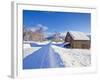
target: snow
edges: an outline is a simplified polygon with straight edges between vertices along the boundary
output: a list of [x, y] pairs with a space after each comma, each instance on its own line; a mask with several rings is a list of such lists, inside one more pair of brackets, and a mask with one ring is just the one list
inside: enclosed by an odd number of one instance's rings
[[73, 39], [76, 40], [91, 40], [89, 38], [85, 33], [77, 31], [71, 31], [69, 32]]
[[[64, 67], [79, 67], [90, 66], [91, 62], [91, 58], [90, 49], [72, 49], [60, 47], [61, 45], [58, 46], [58, 44], [65, 44], [63, 43], [47, 42], [46, 44], [41, 46], [42, 45], [37, 42], [38, 43], [38, 47], [32, 46], [34, 47], [31, 47], [27, 45], [27, 46], [28, 47], [24, 47], [23, 64], [23, 69], [28, 69], [43, 68], [49, 68]], [[26, 44], [24, 45], [26, 46]]]
[[65, 47], [63, 46], [69, 44], [69, 42], [68, 42], [52, 42], [52, 45], [55, 45], [61, 47]]
[[90, 50], [86, 49], [67, 49], [56, 46], [53, 45], [52, 47], [56, 50], [54, 51], [57, 52], [61, 57], [61, 58], [63, 61], [66, 67], [71, 66], [69, 67], [82, 66], [90, 66], [91, 62], [91, 59]]
[[41, 48], [35, 52], [29, 55], [23, 59], [23, 69], [30, 69], [43, 68], [52, 68], [61, 67], [65, 67], [62, 65], [62, 61], [59, 55], [55, 52], [54, 53], [54, 49], [51, 47], [51, 43], [50, 43], [46, 45]]
[[33, 53], [41, 48], [42, 47], [32, 47], [28, 48], [24, 48], [24, 50], [23, 53], [24, 51], [23, 58], [24, 58]]
[[24, 41], [23, 44], [30, 44], [31, 47], [42, 47], [48, 44], [49, 43], [51, 42], [49, 41], [38, 42], [34, 41]]
[[39, 45], [45, 45], [51, 42], [49, 41], [45, 41], [41, 42], [31, 41], [25, 41], [22, 43], [27, 44], [32, 44], [33, 43]]
[[66, 42], [57, 42], [45, 41], [41, 42], [29, 41], [24, 41], [25, 46], [27, 46], [26, 49], [30, 44], [30, 47], [42, 47], [50, 43], [52, 43], [52, 45], [57, 45], [55, 46], [63, 47], [65, 45], [69, 44], [69, 42], [64, 43]]
[[24, 43], [26, 44], [23, 44], [23, 49], [24, 47], [23, 52], [24, 53], [23, 56], [24, 58], [36, 51], [42, 47], [30, 47], [32, 46], [28, 43]]
[[31, 47], [30, 44], [24, 44], [24, 48], [30, 48]]

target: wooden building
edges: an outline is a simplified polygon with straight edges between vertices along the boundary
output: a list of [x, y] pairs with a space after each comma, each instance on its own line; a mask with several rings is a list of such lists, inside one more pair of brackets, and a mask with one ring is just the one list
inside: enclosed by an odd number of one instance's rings
[[[71, 32], [67, 32], [67, 34], [65, 38], [65, 42], [69, 42], [69, 44], [70, 48], [74, 48], [83, 49], [89, 49], [90, 47], [91, 40], [90, 39], [85, 33], [81, 32], [73, 31], [69, 31]], [[66, 46], [67, 46], [67, 45], [66, 44]]]

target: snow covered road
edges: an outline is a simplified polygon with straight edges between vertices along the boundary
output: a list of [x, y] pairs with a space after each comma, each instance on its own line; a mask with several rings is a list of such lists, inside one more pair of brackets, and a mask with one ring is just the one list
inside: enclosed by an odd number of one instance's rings
[[89, 49], [68, 49], [57, 46], [54, 44], [52, 44], [51, 42], [41, 47], [33, 47], [24, 49], [24, 56], [25, 54], [23, 61], [23, 69], [32, 69], [47, 68], [52, 68], [67, 67], [79, 67], [86, 66], [90, 66], [91, 62], [91, 58], [90, 51]]
[[64, 67], [63, 63], [60, 57], [54, 50], [51, 46], [51, 43], [50, 43], [46, 45], [41, 48], [33, 53], [29, 55], [23, 59], [23, 69], [29, 69], [42, 68], [53, 68], [60, 67]]

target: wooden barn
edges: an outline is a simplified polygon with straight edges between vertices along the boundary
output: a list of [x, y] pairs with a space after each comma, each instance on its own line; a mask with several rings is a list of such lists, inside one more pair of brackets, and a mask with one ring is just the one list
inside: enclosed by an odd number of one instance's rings
[[[85, 33], [76, 31], [69, 31], [71, 32], [67, 32], [67, 34], [65, 38], [65, 42], [69, 42], [69, 47], [72, 48], [85, 49], [89, 49], [90, 47], [91, 40], [90, 39]], [[67, 46], [67, 45], [66, 44], [66, 46]]]

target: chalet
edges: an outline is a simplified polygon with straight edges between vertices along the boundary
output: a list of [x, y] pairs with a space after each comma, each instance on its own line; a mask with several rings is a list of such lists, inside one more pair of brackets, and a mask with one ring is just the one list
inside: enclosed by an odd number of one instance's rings
[[[81, 32], [73, 31], [69, 31], [71, 32], [67, 32], [67, 34], [65, 38], [65, 42], [69, 42], [69, 44], [70, 48], [74, 48], [83, 49], [89, 49], [90, 47], [91, 40], [90, 39], [85, 33]], [[67, 46], [67, 45], [66, 44], [66, 46]]]

